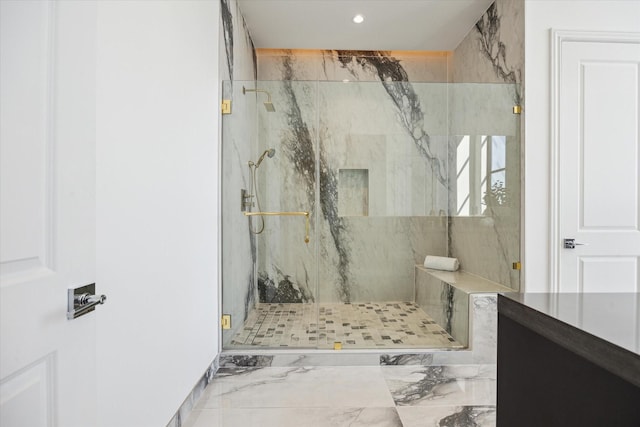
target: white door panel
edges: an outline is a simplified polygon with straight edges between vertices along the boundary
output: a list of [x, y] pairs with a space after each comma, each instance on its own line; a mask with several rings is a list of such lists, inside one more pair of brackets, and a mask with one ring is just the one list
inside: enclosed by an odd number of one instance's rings
[[559, 49], [558, 88], [558, 230], [560, 239], [571, 238], [582, 244], [573, 249], [560, 248], [558, 290], [562, 292], [634, 292], [639, 290], [638, 261], [640, 254], [640, 147], [639, 143], [640, 103], [640, 35], [630, 40], [565, 40]]
[[580, 230], [638, 230], [638, 63], [623, 62], [607, 52], [612, 58], [606, 61], [580, 61], [582, 50], [593, 51], [593, 46], [584, 47], [570, 60], [579, 61], [582, 74], [582, 96], [581, 141], [577, 152], [583, 154], [578, 164], [581, 171], [582, 184], [579, 207], [581, 215]]
[[578, 281], [579, 287], [577, 292], [636, 292], [638, 280], [638, 257], [578, 257], [579, 264]]
[[2, 385], [0, 399], [0, 426], [31, 426], [36, 427], [54, 425], [53, 414], [53, 373], [54, 357], [50, 355], [15, 373], [5, 380]]
[[0, 418], [2, 426], [45, 426], [84, 427], [95, 425], [96, 391], [95, 376], [95, 312], [73, 320], [67, 320], [67, 289], [95, 282], [95, 2], [4, 1], [0, 3], [0, 119], [1, 125], [0, 228], [0, 334], [2, 341], [0, 352]]
[[43, 218], [51, 216], [52, 205], [45, 178], [51, 176], [51, 168], [47, 161], [52, 142], [49, 134], [48, 109], [50, 90], [48, 78], [50, 71], [47, 47], [51, 40], [50, 27], [50, 4], [43, 2], [29, 2], [19, 6], [14, 2], [3, 2], [0, 6], [0, 22], [2, 58], [0, 80], [2, 94], [0, 105], [2, 124], [0, 128], [0, 139], [2, 143], [2, 152], [0, 157], [2, 174], [1, 186], [0, 247], [0, 272], [5, 286], [10, 283], [9, 279], [22, 280], [14, 276], [27, 276], [51, 272], [51, 224]]

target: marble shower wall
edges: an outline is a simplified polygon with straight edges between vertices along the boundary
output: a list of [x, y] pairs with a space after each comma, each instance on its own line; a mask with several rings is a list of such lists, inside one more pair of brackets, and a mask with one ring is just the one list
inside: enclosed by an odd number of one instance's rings
[[352, 81], [380, 82], [380, 74], [395, 74], [395, 81], [424, 82], [444, 83], [448, 81], [450, 52], [371, 51], [306, 50], [305, 50], [258, 49], [258, 80], [281, 80], [286, 79], [302, 81], [327, 81], [340, 82], [345, 80]]
[[311, 243], [304, 244], [304, 220], [300, 217], [268, 217], [264, 234], [258, 236], [258, 285], [261, 302], [324, 302], [395, 301], [412, 300], [414, 292], [414, 265], [423, 261], [426, 254], [445, 255], [448, 200], [447, 177], [447, 54], [337, 51], [290, 51], [258, 50], [258, 83], [270, 93], [277, 112], [271, 113], [258, 109], [258, 152], [275, 147], [277, 155], [263, 164], [258, 172], [259, 190], [263, 197], [262, 210], [267, 211], [311, 211]]
[[[521, 165], [522, 161], [524, 127], [524, 115], [513, 115], [512, 106], [521, 104], [524, 113], [524, 0], [496, 0], [452, 54], [450, 58], [452, 82], [470, 84], [452, 86], [457, 90], [467, 87], [461, 94], [451, 93], [452, 113], [450, 120], [450, 170], [454, 170], [458, 160], [455, 155], [461, 151], [465, 135], [477, 141], [482, 135], [506, 137], [505, 173], [500, 179], [506, 190], [496, 189], [500, 202], [483, 204], [476, 216], [451, 216], [449, 227], [449, 256], [458, 257], [462, 269], [518, 290], [520, 285], [520, 272], [512, 269], [512, 263], [520, 260]], [[455, 107], [455, 105], [477, 105], [477, 100], [486, 99], [484, 108], [478, 111]], [[453, 192], [450, 200], [452, 212], [460, 195]], [[454, 176], [450, 176], [453, 190], [456, 186]], [[470, 83], [491, 83], [494, 85], [474, 85]]]
[[[460, 140], [458, 136], [472, 133], [464, 124], [469, 112], [448, 115], [441, 102], [464, 105], [466, 96], [485, 96], [481, 90], [474, 95], [457, 96], [445, 82], [519, 83], [518, 89], [507, 95], [522, 104], [523, 40], [523, 1], [498, 0], [454, 52], [386, 52], [258, 50], [257, 54], [235, 0], [222, 0], [222, 69], [224, 98], [232, 99], [233, 115], [223, 116], [222, 162], [223, 307], [233, 318], [232, 326], [240, 326], [255, 302], [374, 301], [410, 299], [413, 294], [413, 265], [422, 263], [425, 254], [457, 256], [466, 270], [517, 289], [520, 276], [509, 268], [519, 257], [519, 216], [505, 208], [480, 217], [446, 218], [456, 201], [448, 195], [454, 160], [451, 156]], [[311, 243], [304, 244], [305, 225], [303, 217], [267, 217], [264, 234], [251, 235], [246, 218], [240, 214], [239, 188], [250, 189], [249, 158], [254, 160], [267, 148], [276, 148], [276, 156], [265, 160], [256, 173], [263, 211], [311, 211]], [[269, 90], [277, 112], [268, 114], [262, 105], [268, 95], [260, 93], [242, 95], [242, 87], [255, 88], [256, 78], [261, 89]], [[513, 200], [520, 198], [519, 188], [510, 188]], [[519, 182], [519, 166], [515, 177], [509, 177], [508, 182]], [[234, 330], [224, 333], [223, 342], [233, 335]]]
[[235, 0], [221, 0], [221, 45], [220, 50], [223, 54], [220, 73], [223, 83], [223, 99], [231, 99], [234, 114], [222, 116], [222, 139], [224, 143], [221, 148], [222, 194], [222, 278], [224, 285], [222, 297], [223, 301], [224, 313], [232, 315], [232, 329], [223, 331], [223, 344], [226, 344], [242, 325], [248, 313], [255, 304], [257, 298], [254, 269], [257, 253], [255, 238], [249, 231], [247, 218], [242, 215], [240, 209], [240, 188], [249, 189], [250, 179], [247, 161], [255, 157], [256, 123], [256, 96], [246, 96], [242, 94], [242, 86], [247, 81], [255, 81], [256, 71], [255, 49], [245, 22]]

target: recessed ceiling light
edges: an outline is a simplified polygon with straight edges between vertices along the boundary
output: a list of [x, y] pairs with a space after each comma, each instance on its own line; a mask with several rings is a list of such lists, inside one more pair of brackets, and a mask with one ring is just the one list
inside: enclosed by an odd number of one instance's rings
[[364, 20], [364, 19], [363, 15], [359, 14], [358, 14], [353, 17], [353, 21], [354, 23], [359, 24], [363, 22]]

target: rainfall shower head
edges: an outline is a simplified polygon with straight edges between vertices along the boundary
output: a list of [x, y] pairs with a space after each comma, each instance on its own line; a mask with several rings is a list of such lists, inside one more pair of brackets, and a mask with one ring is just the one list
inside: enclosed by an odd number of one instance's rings
[[[270, 100], [268, 101], [262, 104], [264, 105], [267, 112], [274, 112], [276, 111], [274, 106], [272, 102]], [[268, 98], [270, 99], [270, 97]]]
[[243, 85], [243, 87], [242, 91], [244, 95], [247, 92], [259, 92], [267, 94], [268, 98], [266, 102], [263, 103], [267, 112], [274, 112], [276, 111], [274, 106], [271, 100], [271, 95], [268, 91], [259, 89], [246, 89]]
[[275, 150], [274, 148], [270, 148], [270, 149], [264, 151], [260, 157], [259, 158], [255, 165], [256, 168], [258, 168], [263, 160], [264, 160], [265, 156], [268, 156], [269, 158], [273, 158], [275, 154]]

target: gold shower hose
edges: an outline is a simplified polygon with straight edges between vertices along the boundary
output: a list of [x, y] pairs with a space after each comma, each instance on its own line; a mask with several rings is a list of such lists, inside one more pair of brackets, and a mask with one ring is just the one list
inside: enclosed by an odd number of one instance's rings
[[299, 211], [301, 212], [243, 212], [245, 216], [306, 216], [305, 231], [305, 237], [304, 241], [308, 244], [310, 240], [309, 234], [310, 228], [310, 212]]

